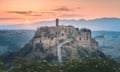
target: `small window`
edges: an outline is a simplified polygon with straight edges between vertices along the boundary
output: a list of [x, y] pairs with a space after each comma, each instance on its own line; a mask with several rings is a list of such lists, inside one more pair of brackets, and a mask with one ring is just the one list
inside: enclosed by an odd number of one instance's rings
[[52, 36], [51, 40], [55, 39], [53, 38]]
[[81, 40], [81, 38], [78, 39]]
[[62, 33], [62, 36], [64, 36], [64, 33]]

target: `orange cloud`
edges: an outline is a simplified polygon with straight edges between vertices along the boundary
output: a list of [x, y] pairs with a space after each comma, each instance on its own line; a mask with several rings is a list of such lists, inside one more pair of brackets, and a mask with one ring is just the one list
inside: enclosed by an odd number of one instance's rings
[[[33, 21], [53, 19], [57, 17], [69, 19], [79, 19], [83, 18], [86, 19], [90, 19], [104, 17], [116, 17], [120, 18], [120, 13], [119, 15], [120, 9], [120, 0], [0, 0], [0, 18], [1, 16], [0, 24], [2, 24], [4, 22], [11, 23], [12, 21], [15, 22], [23, 23], [23, 21], [28, 20], [26, 19]], [[10, 20], [8, 21], [4, 21], [7, 19], [1, 19], [3, 18], [7, 18]], [[21, 20], [19, 21], [13, 18], [20, 18]], [[12, 19], [9, 19], [10, 18]]]
[[1, 17], [0, 20], [18, 20], [22, 18], [12, 18], [10, 17], [6, 18], [8, 17], [4, 18]]
[[73, 9], [68, 8], [64, 6], [54, 9], [51, 10], [55, 11], [73, 11]]

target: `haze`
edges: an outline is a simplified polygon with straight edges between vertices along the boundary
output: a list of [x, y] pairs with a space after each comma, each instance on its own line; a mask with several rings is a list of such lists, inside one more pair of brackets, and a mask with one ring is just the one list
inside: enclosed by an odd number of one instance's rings
[[119, 18], [120, 16], [119, 11], [120, 13], [120, 0], [0, 0], [0, 24], [9, 24], [24, 23], [29, 20], [31, 22], [33, 22], [45, 20], [49, 20], [53, 19], [57, 17], [64, 19], [92, 19], [104, 17], [115, 17]]

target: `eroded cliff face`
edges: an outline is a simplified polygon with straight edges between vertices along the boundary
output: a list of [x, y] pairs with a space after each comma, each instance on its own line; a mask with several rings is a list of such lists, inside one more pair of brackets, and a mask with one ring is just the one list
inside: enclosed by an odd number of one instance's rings
[[[29, 57], [34, 56], [40, 59], [55, 60], [56, 60], [58, 56], [57, 54], [58, 50], [57, 51], [58, 44], [59, 46], [62, 42], [63, 43], [68, 40], [72, 40], [70, 42], [66, 43], [61, 46], [61, 50], [62, 58], [63, 60], [67, 60], [72, 57], [80, 57], [80, 58], [92, 56], [97, 57], [97, 56], [101, 57], [103, 56], [102, 51], [101, 53], [98, 49], [98, 47], [99, 49], [98, 44], [95, 40], [91, 38], [91, 31], [88, 29], [80, 29], [80, 30], [77, 28], [72, 27], [74, 26], [59, 26], [55, 27], [46, 27], [38, 28], [34, 36], [34, 37], [29, 44], [32, 46], [31, 52], [26, 55], [23, 56]], [[24, 46], [27, 47], [27, 46], [28, 45]]]

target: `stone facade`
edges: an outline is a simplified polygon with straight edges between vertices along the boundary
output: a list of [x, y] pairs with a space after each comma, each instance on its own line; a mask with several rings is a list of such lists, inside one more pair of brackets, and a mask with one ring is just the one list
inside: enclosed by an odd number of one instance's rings
[[54, 27], [44, 27], [38, 28], [35, 34], [34, 40], [34, 44], [38, 43], [42, 43], [45, 48], [48, 48], [54, 46], [58, 46], [56, 45], [63, 41], [67, 39], [72, 39], [70, 38], [74, 39], [74, 40], [77, 44], [78, 45], [82, 47], [88, 48], [92, 48], [96, 49], [98, 48], [98, 44], [95, 40], [91, 38], [91, 30], [87, 29], [83, 28], [85, 29], [80, 29], [80, 30], [77, 28], [72, 27], [74, 26], [58, 26]]

